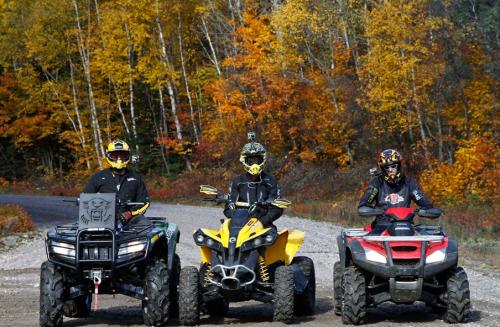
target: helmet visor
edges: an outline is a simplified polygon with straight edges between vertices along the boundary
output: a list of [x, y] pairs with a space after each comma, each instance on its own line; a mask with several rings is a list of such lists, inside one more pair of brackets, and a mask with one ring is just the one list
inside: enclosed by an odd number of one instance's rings
[[130, 157], [130, 152], [126, 151], [112, 151], [114, 152], [109, 152], [108, 155], [109, 159], [113, 161], [116, 161], [120, 159], [123, 161], [127, 161]]
[[392, 170], [397, 170], [398, 168], [398, 164], [396, 163], [394, 164], [390, 164], [383, 166], [383, 169], [387, 171]]
[[259, 155], [260, 156], [249, 156], [245, 158], [245, 163], [250, 166], [254, 164], [258, 164], [259, 165], [263, 163], [264, 161], [264, 157]]

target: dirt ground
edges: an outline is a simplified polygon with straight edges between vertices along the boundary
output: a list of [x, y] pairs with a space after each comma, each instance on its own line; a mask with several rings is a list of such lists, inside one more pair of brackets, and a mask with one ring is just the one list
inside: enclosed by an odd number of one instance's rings
[[[0, 326], [37, 326], [39, 314], [39, 266], [46, 258], [42, 235], [30, 240], [23, 241], [18, 247], [0, 252]], [[317, 283], [317, 300], [316, 315], [311, 317], [297, 318], [294, 323], [307, 326], [329, 326], [342, 325], [341, 319], [333, 313], [332, 302], [332, 277], [333, 263], [339, 254], [334, 240], [342, 228], [331, 223], [314, 221], [293, 217], [282, 217], [277, 222], [278, 228], [300, 229], [306, 232], [305, 243], [298, 254], [312, 257], [316, 265]], [[190, 235], [194, 229], [199, 227], [214, 228], [218, 226], [222, 208], [213, 208], [177, 205], [166, 205], [156, 204], [147, 213], [151, 216], [166, 216], [172, 222], [178, 224], [181, 231], [181, 240], [178, 250], [183, 266], [198, 264], [199, 254]], [[473, 266], [466, 266], [466, 271], [469, 277], [473, 310], [471, 322], [466, 326], [500, 326], [500, 278], [487, 272], [475, 270]], [[140, 301], [123, 296], [100, 295], [98, 309], [88, 318], [74, 319], [64, 318], [64, 326], [142, 326], [142, 318]], [[392, 326], [403, 324], [407, 326], [446, 326], [440, 316], [434, 313], [422, 303], [411, 305], [397, 305], [388, 303], [369, 310], [367, 325]], [[257, 302], [244, 302], [231, 305], [228, 315], [223, 321], [215, 321], [203, 316], [201, 325], [211, 325], [230, 324], [236, 326], [254, 326], [283, 325], [272, 321], [272, 309], [270, 305]], [[53, 222], [39, 219], [37, 225], [42, 231], [51, 226]]]

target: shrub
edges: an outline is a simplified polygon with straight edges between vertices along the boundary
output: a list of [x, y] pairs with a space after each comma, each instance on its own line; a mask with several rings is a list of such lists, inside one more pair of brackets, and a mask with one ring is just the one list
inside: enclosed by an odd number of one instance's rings
[[0, 205], [0, 234], [9, 233], [14, 233], [32, 231], [36, 228], [35, 227], [29, 216], [29, 214], [25, 211], [18, 205]]

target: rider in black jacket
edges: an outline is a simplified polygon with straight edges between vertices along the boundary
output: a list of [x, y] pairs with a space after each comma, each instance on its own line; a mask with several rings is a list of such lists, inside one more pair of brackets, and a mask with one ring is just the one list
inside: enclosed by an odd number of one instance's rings
[[151, 222], [143, 216], [150, 204], [147, 190], [144, 182], [141, 176], [133, 171], [127, 168], [127, 166], [131, 159], [129, 146], [126, 142], [119, 140], [115, 140], [108, 145], [106, 154], [106, 158], [110, 168], [102, 170], [92, 176], [85, 187], [83, 193], [116, 193], [119, 200], [124, 203], [128, 201], [133, 202], [141, 202], [145, 205], [138, 206], [122, 212], [119, 217], [121, 223], [124, 225], [129, 222], [134, 225], [146, 225]]
[[[267, 159], [266, 150], [260, 143], [255, 142], [255, 134], [249, 133], [249, 142], [243, 147], [240, 157], [240, 161], [245, 168], [246, 173], [233, 179], [230, 186], [230, 200], [226, 205], [224, 211], [226, 217], [231, 218], [233, 211], [238, 208], [247, 208], [258, 202], [272, 201], [280, 197], [280, 190], [276, 180], [272, 175], [263, 171]], [[270, 205], [266, 209], [260, 208], [254, 212], [264, 226], [268, 227], [273, 226], [272, 223], [282, 215], [283, 209]], [[246, 207], [237, 206], [237, 202], [247, 203]]]
[[[359, 203], [358, 208], [369, 206], [368, 207], [385, 209], [393, 207], [409, 207], [412, 200], [421, 208], [426, 209], [434, 208], [432, 204], [423, 193], [419, 185], [414, 179], [404, 175], [401, 170], [402, 162], [402, 158], [399, 152], [393, 149], [387, 149], [382, 152], [379, 157], [378, 165], [381, 171], [381, 175], [371, 181], [366, 192], [364, 194]], [[383, 216], [378, 216], [372, 224], [373, 229], [372, 234], [378, 234], [388, 227], [388, 220]]]

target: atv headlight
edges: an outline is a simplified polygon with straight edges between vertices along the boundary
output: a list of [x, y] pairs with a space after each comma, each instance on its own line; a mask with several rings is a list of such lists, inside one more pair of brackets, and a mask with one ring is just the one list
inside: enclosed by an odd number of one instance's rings
[[387, 260], [385, 256], [381, 254], [376, 251], [369, 249], [365, 248], [365, 255], [367, 260], [370, 261], [386, 264], [387, 262]]
[[277, 234], [271, 230], [267, 233], [263, 235], [257, 237], [253, 239], [249, 240], [242, 245], [242, 250], [245, 251], [263, 246], [268, 246], [272, 244], [273, 244], [276, 239]]
[[445, 260], [446, 256], [446, 249], [442, 248], [444, 249], [440, 249], [427, 256], [425, 262], [427, 264], [441, 262]]
[[214, 250], [221, 251], [222, 249], [222, 244], [219, 242], [206, 235], [200, 230], [198, 230], [193, 236], [196, 244], [199, 246], [204, 246]]
[[73, 257], [76, 255], [75, 246], [71, 244], [62, 242], [51, 241], [51, 248], [54, 253], [66, 256]]
[[132, 242], [121, 244], [118, 252], [118, 256], [120, 256], [127, 255], [144, 251], [146, 247], [147, 243], [148, 242], [142, 241], [134, 241]]

